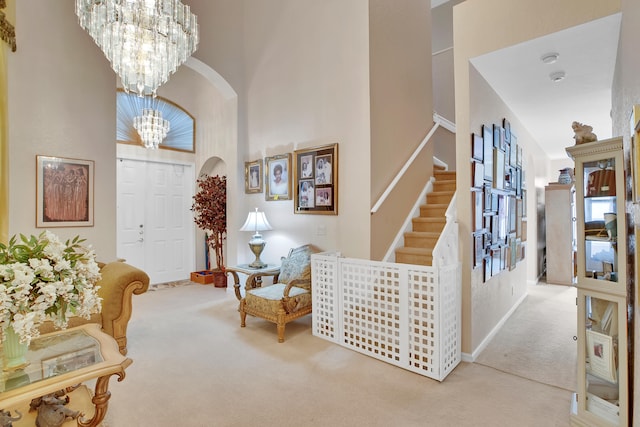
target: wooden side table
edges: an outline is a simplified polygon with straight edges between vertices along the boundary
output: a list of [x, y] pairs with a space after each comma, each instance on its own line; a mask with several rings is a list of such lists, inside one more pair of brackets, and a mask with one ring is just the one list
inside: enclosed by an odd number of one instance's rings
[[245, 282], [245, 291], [262, 286], [262, 276], [273, 276], [274, 283], [277, 281], [280, 270], [280, 265], [269, 264], [265, 267], [260, 269], [252, 268], [247, 264], [241, 264], [234, 266], [224, 268], [226, 272], [232, 274], [234, 281], [234, 289], [236, 297], [240, 301], [242, 298], [240, 287], [240, 279], [238, 273], [241, 273], [248, 276]]
[[[26, 415], [32, 399], [64, 389], [71, 389], [83, 382], [96, 379], [95, 392], [92, 401], [95, 411], [93, 417], [87, 420], [82, 417], [77, 418], [77, 425], [81, 427], [94, 427], [100, 424], [106, 414], [110, 393], [107, 389], [111, 375], [118, 375], [118, 382], [125, 378], [125, 370], [133, 361], [120, 354], [117, 343], [114, 338], [101, 331], [99, 324], [87, 324], [77, 327], [45, 334], [31, 342], [27, 355], [28, 365], [22, 369], [11, 372], [1, 372], [0, 383], [0, 409], [10, 410], [15, 417], [15, 407], [24, 408], [20, 411]], [[71, 409], [78, 410], [72, 399], [69, 405]]]

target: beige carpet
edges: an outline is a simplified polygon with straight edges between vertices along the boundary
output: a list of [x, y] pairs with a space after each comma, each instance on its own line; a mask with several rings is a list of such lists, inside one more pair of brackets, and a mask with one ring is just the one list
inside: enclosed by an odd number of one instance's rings
[[376, 360], [312, 336], [310, 316], [288, 324], [284, 343], [278, 345], [275, 325], [249, 316], [246, 328], [239, 328], [238, 302], [229, 290], [193, 284], [159, 290], [134, 297], [134, 316], [129, 325], [129, 356], [135, 361], [127, 370], [127, 377], [120, 383], [112, 378], [110, 388], [112, 395], [106, 421], [109, 427], [179, 426], [183, 427], [320, 426], [408, 426], [569, 426], [569, 406], [571, 392], [477, 364], [462, 363], [441, 383]]
[[476, 363], [495, 368], [499, 370], [570, 391], [576, 391], [576, 375], [577, 346], [575, 340], [577, 324], [576, 288], [567, 286], [540, 284], [528, 287], [528, 295], [477, 359]]

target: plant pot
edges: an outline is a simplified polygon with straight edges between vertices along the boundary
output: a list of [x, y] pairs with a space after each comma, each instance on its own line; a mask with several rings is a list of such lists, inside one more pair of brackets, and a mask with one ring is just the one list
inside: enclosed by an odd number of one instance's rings
[[227, 277], [226, 273], [222, 270], [213, 270], [213, 282], [215, 287], [218, 288], [226, 288], [227, 286]]

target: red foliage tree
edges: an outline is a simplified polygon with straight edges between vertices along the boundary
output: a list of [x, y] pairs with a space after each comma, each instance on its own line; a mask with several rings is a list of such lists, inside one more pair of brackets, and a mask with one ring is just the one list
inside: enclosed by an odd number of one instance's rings
[[194, 220], [197, 226], [201, 229], [209, 232], [207, 239], [208, 246], [214, 251], [218, 268], [224, 271], [223, 243], [226, 236], [227, 229], [226, 208], [226, 176], [217, 176], [208, 176], [199, 178], [197, 182], [199, 189], [193, 199], [192, 211], [194, 212]]

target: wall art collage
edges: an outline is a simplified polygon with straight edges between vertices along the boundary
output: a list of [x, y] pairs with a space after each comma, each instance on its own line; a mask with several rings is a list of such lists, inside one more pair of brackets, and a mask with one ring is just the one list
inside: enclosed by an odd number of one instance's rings
[[294, 213], [303, 214], [324, 214], [337, 215], [338, 209], [338, 143], [319, 147], [297, 150], [292, 154], [288, 153], [261, 159], [245, 162], [245, 194], [262, 193], [264, 188], [265, 197], [266, 201], [293, 200], [294, 204]]
[[517, 141], [517, 137], [511, 130], [510, 122], [505, 118], [501, 124], [482, 125], [481, 134], [473, 133], [471, 139], [471, 191], [473, 216], [471, 225], [473, 230], [473, 269], [482, 268], [484, 282], [506, 270], [514, 270], [517, 264], [524, 259], [526, 243], [526, 192], [523, 151]]

